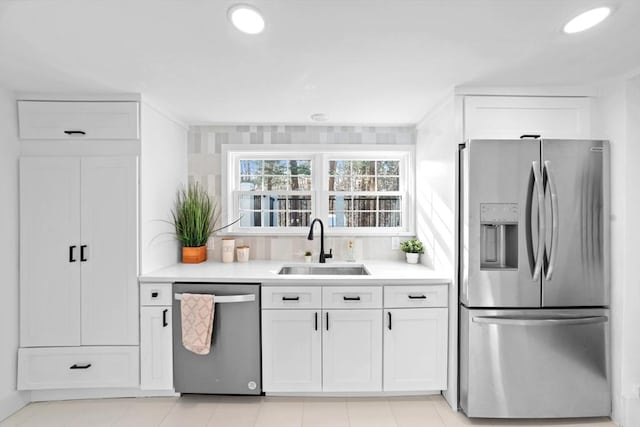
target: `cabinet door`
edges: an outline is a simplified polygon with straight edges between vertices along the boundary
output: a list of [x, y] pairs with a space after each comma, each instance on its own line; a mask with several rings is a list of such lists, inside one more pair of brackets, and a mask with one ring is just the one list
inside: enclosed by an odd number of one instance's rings
[[321, 314], [319, 310], [302, 310], [285, 309], [281, 310], [262, 310], [262, 349], [263, 391], [268, 392], [317, 392], [322, 390], [321, 361]]
[[405, 309], [385, 310], [384, 355], [384, 391], [425, 391], [442, 390], [447, 388], [447, 308], [424, 308], [420, 309]]
[[510, 97], [488, 96], [465, 96], [464, 101], [464, 139], [515, 139], [524, 134], [540, 134], [543, 138], [578, 139], [591, 138], [591, 128], [590, 99], [586, 97]]
[[79, 265], [80, 219], [80, 160], [72, 158], [21, 158], [20, 163], [20, 329], [21, 347], [57, 346], [76, 346], [80, 344], [80, 269]]
[[140, 312], [141, 325], [140, 348], [141, 378], [141, 389], [162, 390], [168, 390], [173, 389], [173, 365], [172, 342], [172, 307], [155, 306], [157, 307], [141, 307]]
[[81, 250], [82, 304], [82, 345], [138, 345], [137, 238], [137, 157], [82, 158], [81, 221]]
[[331, 310], [323, 311], [323, 391], [331, 391], [357, 392], [362, 391], [382, 391], [382, 310]]

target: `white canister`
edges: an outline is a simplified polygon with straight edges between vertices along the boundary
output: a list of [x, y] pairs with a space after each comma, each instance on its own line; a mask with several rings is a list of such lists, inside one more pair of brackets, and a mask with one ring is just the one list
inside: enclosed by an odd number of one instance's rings
[[239, 246], [236, 250], [237, 257], [237, 261], [241, 263], [245, 263], [249, 261], [250, 250], [250, 246]]
[[235, 240], [234, 238], [222, 238], [222, 262], [226, 263], [230, 263], [234, 262], [234, 258]]

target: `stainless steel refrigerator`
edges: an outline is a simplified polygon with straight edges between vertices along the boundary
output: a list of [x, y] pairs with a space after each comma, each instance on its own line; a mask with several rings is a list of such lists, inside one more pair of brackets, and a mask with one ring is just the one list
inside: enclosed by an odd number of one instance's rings
[[607, 141], [525, 139], [521, 140], [471, 140], [459, 147], [459, 281], [460, 285], [459, 404], [468, 417], [530, 418], [608, 416], [611, 410], [609, 363], [609, 146]]

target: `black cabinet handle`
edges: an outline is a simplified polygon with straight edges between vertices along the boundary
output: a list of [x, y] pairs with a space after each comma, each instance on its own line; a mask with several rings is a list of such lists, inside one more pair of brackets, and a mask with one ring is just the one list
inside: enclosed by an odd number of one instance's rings
[[163, 327], [167, 327], [168, 326], [167, 317], [168, 309], [164, 309], [163, 312]]
[[79, 248], [81, 249], [80, 254], [80, 261], [82, 262], [86, 262], [87, 260], [87, 258], [85, 256], [85, 250], [87, 247], [87, 245], [83, 245]]
[[326, 317], [326, 329], [328, 332], [329, 328], [329, 313], [327, 312], [325, 313]]
[[299, 301], [300, 297], [298, 296], [293, 297], [289, 297], [283, 296], [282, 299], [282, 301]]
[[153, 298], [157, 298], [159, 294], [157, 291], [152, 291], [151, 296]]
[[520, 136], [520, 139], [538, 139], [542, 136], [538, 134], [525, 134]]
[[346, 301], [360, 301], [360, 296], [353, 297], [343, 296], [343, 300]]
[[314, 330], [317, 331], [318, 329], [318, 312], [315, 312], [314, 315]]
[[69, 263], [76, 262], [76, 259], [74, 258], [74, 254], [75, 248], [78, 246], [74, 245], [69, 247]]
[[86, 132], [81, 130], [65, 130], [64, 133], [68, 135], [86, 135]]
[[72, 365], [69, 369], [74, 370], [82, 370], [90, 368], [93, 365], [90, 363], [86, 363], [88, 364], [76, 364]]
[[392, 330], [392, 315], [390, 311], [388, 313], [387, 311], [388, 317], [388, 329], [391, 330]]
[[426, 295], [408, 295], [408, 298], [411, 299], [427, 299]]

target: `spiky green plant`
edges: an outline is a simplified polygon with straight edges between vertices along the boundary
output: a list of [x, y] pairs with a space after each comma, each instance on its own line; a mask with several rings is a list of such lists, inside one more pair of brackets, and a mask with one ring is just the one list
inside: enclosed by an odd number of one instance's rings
[[208, 238], [217, 232], [237, 222], [238, 220], [219, 228], [214, 228], [220, 217], [220, 210], [218, 205], [198, 182], [192, 182], [186, 188], [182, 188], [178, 191], [174, 208], [171, 213], [172, 217], [172, 223], [175, 228], [176, 238], [181, 242], [184, 247], [195, 247], [206, 246]]

